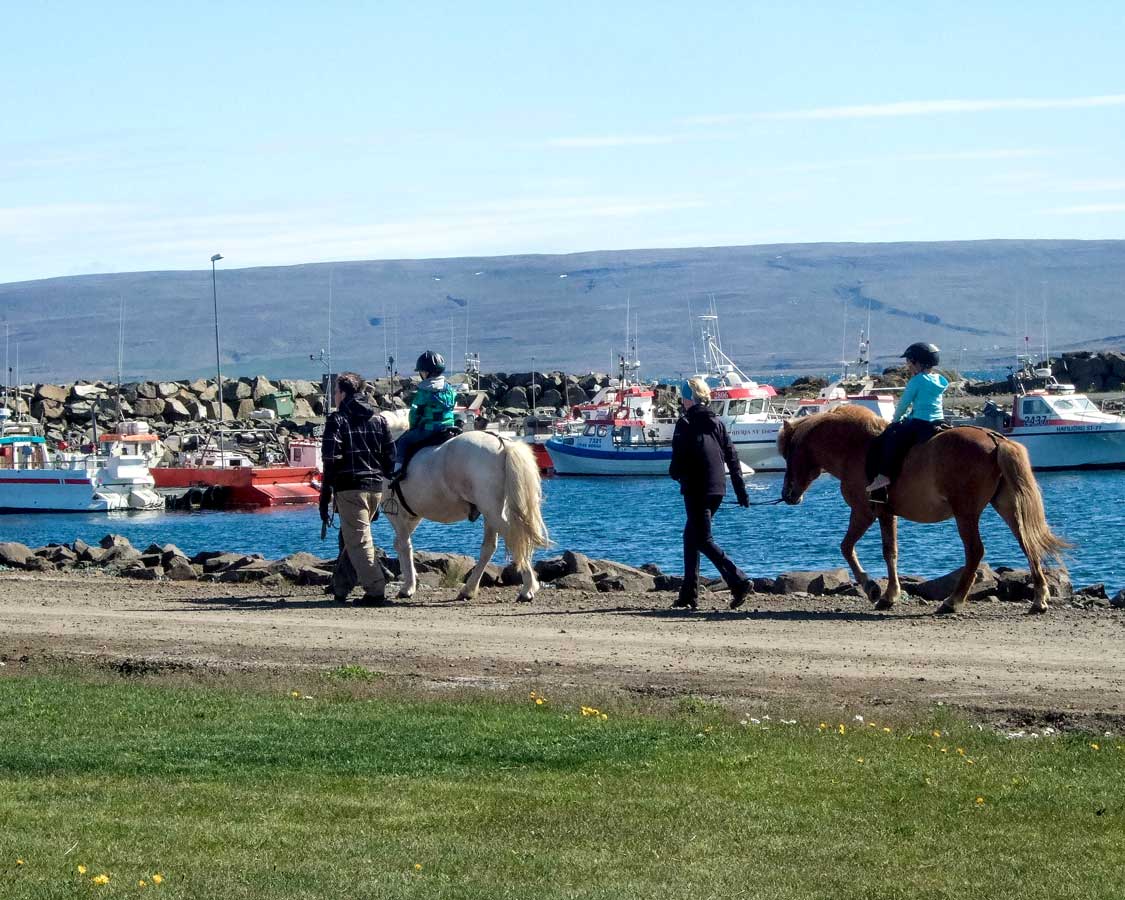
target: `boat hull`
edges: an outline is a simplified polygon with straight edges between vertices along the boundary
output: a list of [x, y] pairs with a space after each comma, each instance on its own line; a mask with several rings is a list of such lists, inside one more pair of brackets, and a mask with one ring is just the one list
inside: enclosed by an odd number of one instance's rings
[[728, 430], [740, 460], [757, 472], [766, 472], [785, 471], [786, 463], [777, 450], [777, 437], [781, 429], [781, 422], [760, 422], [728, 425]]
[[554, 474], [562, 476], [667, 476], [672, 454], [670, 448], [651, 448], [605, 450], [581, 447], [566, 443], [565, 439], [553, 440], [546, 441], [546, 447], [554, 466]]
[[1125, 468], [1125, 427], [1071, 426], [1058, 426], [1042, 428], [1012, 429], [1004, 432], [1008, 437], [1024, 446], [1028, 451], [1033, 469], [1041, 470], [1096, 469], [1110, 469]]
[[157, 488], [166, 493], [186, 492], [194, 490], [211, 492], [212, 496], [222, 498], [223, 505], [261, 507], [308, 504], [317, 502], [319, 498], [319, 472], [316, 468], [278, 467], [273, 468], [243, 467], [158, 467], [151, 470]]
[[93, 478], [65, 470], [16, 470], [12, 471], [0, 471], [0, 511], [9, 512], [103, 512], [113, 508], [111, 498], [98, 494]]

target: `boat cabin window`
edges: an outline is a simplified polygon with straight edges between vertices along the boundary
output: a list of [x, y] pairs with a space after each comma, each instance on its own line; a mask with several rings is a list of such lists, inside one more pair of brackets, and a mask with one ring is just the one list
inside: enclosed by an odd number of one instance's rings
[[608, 435], [609, 431], [609, 427], [606, 425], [598, 425], [597, 428], [597, 437], [604, 437]]
[[758, 398], [747, 401], [747, 412], [750, 414], [760, 414], [765, 412], [766, 408], [766, 399], [764, 398]]
[[743, 399], [730, 400], [727, 414], [731, 416], [736, 416], [745, 414], [747, 410], [747, 401]]
[[1063, 411], [1077, 412], [1096, 411], [1096, 408], [1088, 398], [1082, 397], [1080, 398], [1074, 397], [1068, 398], [1057, 398], [1053, 400], [1053, 405], [1056, 410]]
[[1026, 417], [1034, 415], [1049, 415], [1051, 411], [1045, 402], [1040, 397], [1025, 398], [1022, 402], [1021, 411], [1022, 417]]
[[725, 409], [727, 402], [725, 399], [713, 399], [708, 405], [711, 410], [717, 415], [721, 415], [725, 414]]
[[583, 431], [583, 436], [593, 436], [596, 432], [596, 426], [592, 424], [587, 424]]

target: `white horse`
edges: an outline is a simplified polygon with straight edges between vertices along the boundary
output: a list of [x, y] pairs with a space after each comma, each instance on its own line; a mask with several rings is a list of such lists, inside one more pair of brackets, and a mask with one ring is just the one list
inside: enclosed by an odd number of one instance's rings
[[[550, 544], [541, 512], [542, 493], [538, 467], [530, 448], [523, 442], [510, 440], [493, 433], [478, 431], [464, 433], [438, 446], [424, 448], [416, 452], [399, 487], [402, 496], [388, 486], [384, 488], [383, 511], [395, 532], [394, 545], [400, 562], [403, 584], [398, 596], [405, 599], [414, 595], [417, 585], [411, 536], [423, 518], [442, 523], [452, 523], [483, 515], [484, 534], [478, 562], [457, 597], [466, 601], [475, 597], [484, 571], [496, 550], [501, 535], [523, 582], [518, 601], [529, 602], [540, 587], [530, 561], [535, 549]], [[408, 410], [380, 413], [395, 439], [408, 428]]]

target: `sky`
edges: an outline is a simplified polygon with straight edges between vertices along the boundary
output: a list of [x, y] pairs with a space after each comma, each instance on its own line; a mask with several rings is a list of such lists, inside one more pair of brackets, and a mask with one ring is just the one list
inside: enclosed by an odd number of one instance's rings
[[97, 272], [206, 268], [216, 251], [230, 268], [332, 261], [799, 242], [1125, 237], [1125, 7], [1115, 2], [865, 3], [687, 2], [453, 3], [76, 3], [30, 1], [5, 9], [0, 49], [0, 283]]

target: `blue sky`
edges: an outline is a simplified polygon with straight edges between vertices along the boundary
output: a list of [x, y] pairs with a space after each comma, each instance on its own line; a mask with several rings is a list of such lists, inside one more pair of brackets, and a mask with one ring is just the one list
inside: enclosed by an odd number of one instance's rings
[[597, 249], [793, 242], [1125, 237], [1125, 16], [1119, 3], [567, 3], [227, 3], [111, 3], [26, 3], [6, 10], [0, 41], [0, 282], [107, 271], [205, 268], [216, 249], [235, 267], [334, 260], [564, 252]]

